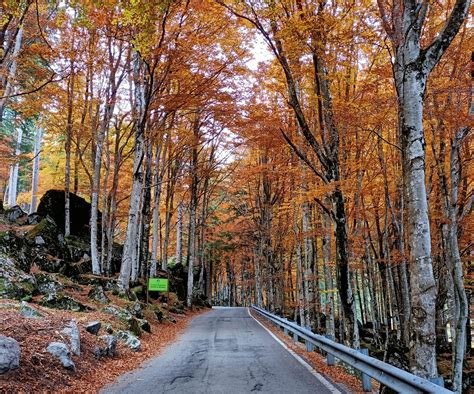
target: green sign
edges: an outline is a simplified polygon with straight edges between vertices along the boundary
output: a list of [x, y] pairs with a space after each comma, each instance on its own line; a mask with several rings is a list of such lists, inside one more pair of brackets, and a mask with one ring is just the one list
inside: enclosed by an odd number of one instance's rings
[[167, 292], [168, 290], [168, 279], [162, 278], [150, 278], [148, 284], [148, 290], [151, 291]]

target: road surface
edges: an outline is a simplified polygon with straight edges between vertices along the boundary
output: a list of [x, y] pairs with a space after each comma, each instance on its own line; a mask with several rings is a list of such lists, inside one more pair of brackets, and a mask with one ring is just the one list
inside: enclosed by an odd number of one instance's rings
[[217, 308], [192, 320], [185, 333], [159, 356], [147, 362], [139, 369], [121, 376], [119, 380], [103, 389], [101, 393], [227, 393], [246, 393], [255, 392], [278, 393], [341, 393], [338, 389], [311, 372], [270, 335], [266, 330], [249, 315], [247, 308]]

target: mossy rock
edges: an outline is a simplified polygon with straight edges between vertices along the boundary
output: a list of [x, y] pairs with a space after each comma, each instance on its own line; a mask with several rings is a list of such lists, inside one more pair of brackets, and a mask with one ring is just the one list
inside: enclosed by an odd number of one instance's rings
[[32, 264], [37, 258], [36, 253], [33, 249], [34, 243], [23, 237], [19, 237], [12, 232], [2, 232], [0, 235], [0, 254], [1, 254], [14, 260], [14, 264], [23, 271], [28, 272], [30, 271]]
[[130, 313], [130, 311], [121, 308], [114, 305], [103, 307], [102, 311], [106, 313], [110, 314], [114, 316], [119, 320], [126, 326], [128, 330], [135, 334], [137, 336], [141, 335], [142, 330], [139, 319], [138, 319]]
[[102, 311], [106, 313], [110, 314], [114, 316], [123, 322], [126, 323], [132, 319], [133, 315], [128, 311], [119, 307], [114, 305], [110, 305], [103, 308]]
[[60, 282], [56, 280], [54, 276], [41, 273], [35, 275], [35, 276], [39, 293], [44, 294], [57, 293], [63, 291], [64, 287]]
[[39, 304], [46, 307], [56, 309], [68, 310], [77, 312], [81, 312], [91, 310], [89, 307], [79, 302], [68, 296], [61, 293], [53, 293], [45, 295], [40, 301]]
[[110, 300], [105, 293], [103, 288], [99, 285], [93, 285], [91, 289], [88, 294], [88, 297], [92, 300], [96, 301], [102, 304], [107, 304], [111, 301]]
[[14, 260], [4, 255], [0, 255], [0, 298], [18, 299], [19, 300], [25, 297], [31, 296], [37, 292], [37, 284], [34, 276], [28, 274], [23, 271], [15, 264]]
[[151, 309], [153, 313], [155, 318], [161, 323], [163, 322], [164, 315], [163, 311], [160, 306], [156, 305], [151, 305]]
[[24, 300], [21, 304], [20, 310], [20, 314], [26, 317], [31, 318], [42, 318], [43, 316], [40, 312], [26, 302]]
[[136, 297], [132, 297], [134, 298], [144, 300], [146, 296], [146, 293], [144, 287], [145, 286], [139, 285], [130, 289], [130, 293], [134, 293], [132, 294]]
[[151, 327], [148, 321], [149, 320], [143, 319], [138, 319], [139, 325], [141, 329], [142, 330], [148, 333], [151, 333]]
[[138, 337], [140, 337], [142, 333], [142, 331], [140, 319], [138, 319], [134, 317], [132, 317], [132, 318], [128, 323], [128, 328], [130, 332], [131, 332]]
[[126, 309], [133, 315], [138, 318], [143, 318], [143, 316], [142, 305], [137, 301], [134, 302], [126, 306]]
[[140, 341], [133, 333], [126, 331], [119, 331], [117, 334], [117, 338], [124, 342], [128, 347], [134, 351], [140, 351], [141, 349], [141, 345]]
[[65, 242], [69, 260], [73, 262], [78, 262], [82, 260], [90, 261], [91, 250], [90, 249], [90, 240], [80, 237], [71, 235], [65, 238]]

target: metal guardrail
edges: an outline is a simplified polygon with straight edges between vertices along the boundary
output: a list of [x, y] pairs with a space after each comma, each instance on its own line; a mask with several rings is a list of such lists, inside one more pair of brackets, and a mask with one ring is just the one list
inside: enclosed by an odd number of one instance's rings
[[[452, 394], [453, 392], [424, 379], [382, 361], [361, 353], [357, 350], [345, 346], [323, 336], [319, 335], [288, 320], [275, 315], [253, 305], [253, 309], [266, 318], [285, 330], [285, 333], [292, 332], [296, 341], [300, 337], [304, 339], [307, 345], [307, 350], [312, 350], [313, 345], [330, 355], [349, 365], [363, 374], [363, 382], [364, 390], [371, 391], [367, 384], [368, 380], [370, 385], [370, 379], [367, 379], [364, 383], [364, 375], [369, 376], [398, 392], [403, 393], [429, 393]], [[329, 364], [334, 364], [329, 359]], [[308, 344], [312, 344], [311, 348]]]

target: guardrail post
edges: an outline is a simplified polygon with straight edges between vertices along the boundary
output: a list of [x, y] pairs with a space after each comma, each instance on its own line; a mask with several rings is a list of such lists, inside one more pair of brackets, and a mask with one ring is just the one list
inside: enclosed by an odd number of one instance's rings
[[293, 332], [293, 339], [295, 343], [298, 343], [299, 341], [299, 337], [297, 333], [295, 332]]
[[288, 335], [289, 334], [288, 327], [287, 329], [285, 326], [283, 330], [285, 335]]
[[306, 349], [308, 352], [312, 352], [314, 351], [314, 347], [313, 343], [307, 340], [305, 340], [306, 344]]
[[[361, 375], [363, 391], [366, 392], [370, 392], [372, 391], [372, 387], [371, 378], [367, 375], [363, 373]], [[357, 349], [359, 353], [369, 356], [369, 350], [366, 348]]]
[[[332, 366], [335, 365], [335, 357], [333, 355], [326, 352], [326, 362], [328, 366]], [[326, 338], [332, 340], [333, 340], [332, 336], [330, 335], [325, 335]]]

